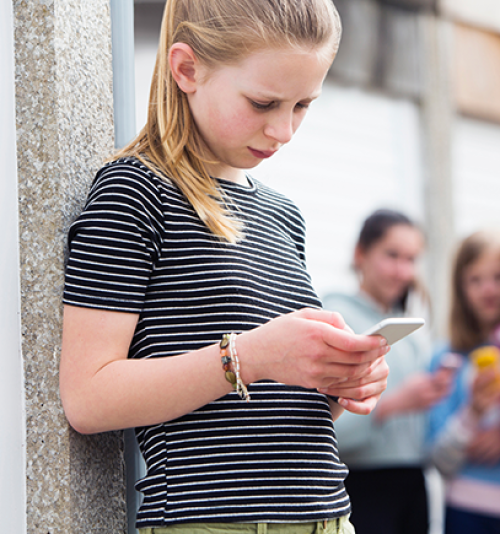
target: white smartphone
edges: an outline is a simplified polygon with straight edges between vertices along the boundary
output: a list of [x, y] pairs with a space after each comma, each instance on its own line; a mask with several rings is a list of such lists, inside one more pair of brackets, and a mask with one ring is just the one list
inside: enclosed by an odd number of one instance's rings
[[391, 345], [423, 326], [425, 323], [424, 319], [420, 318], [386, 318], [363, 333], [363, 335], [380, 335], [387, 339], [388, 345]]

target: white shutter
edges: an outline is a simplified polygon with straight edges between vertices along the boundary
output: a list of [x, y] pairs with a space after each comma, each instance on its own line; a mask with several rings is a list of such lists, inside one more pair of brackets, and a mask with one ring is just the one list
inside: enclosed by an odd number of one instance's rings
[[454, 204], [457, 234], [462, 237], [480, 228], [489, 227], [495, 227], [500, 228], [500, 125], [461, 117], [457, 118], [455, 131], [453, 157]]
[[423, 213], [423, 199], [418, 106], [409, 101], [395, 99], [350, 88], [340, 87], [326, 82], [320, 99], [313, 103], [303, 123], [290, 144], [282, 148], [279, 153], [252, 170], [251, 174], [292, 198], [299, 206], [306, 219], [308, 267], [317, 291], [322, 295], [333, 289], [355, 289], [355, 280], [350, 270], [353, 248], [363, 219], [373, 210], [382, 207], [399, 209], [421, 222]]

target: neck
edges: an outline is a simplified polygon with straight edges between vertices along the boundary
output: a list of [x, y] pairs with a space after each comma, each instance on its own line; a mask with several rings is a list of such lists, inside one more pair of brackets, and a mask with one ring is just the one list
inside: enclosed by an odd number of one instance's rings
[[241, 169], [230, 168], [226, 168], [222, 169], [217, 166], [210, 167], [210, 165], [207, 169], [210, 175], [216, 178], [232, 182], [241, 185], [248, 186], [249, 184], [245, 171]]
[[364, 289], [363, 287], [360, 287], [360, 294], [365, 298], [374, 304], [382, 313], [386, 313], [390, 311], [391, 310], [393, 306], [382, 302]]

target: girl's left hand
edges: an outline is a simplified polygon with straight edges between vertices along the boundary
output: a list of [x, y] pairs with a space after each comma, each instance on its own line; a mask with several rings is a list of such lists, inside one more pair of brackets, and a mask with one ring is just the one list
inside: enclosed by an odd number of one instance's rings
[[494, 465], [500, 461], [500, 428], [495, 427], [490, 429], [480, 431], [474, 438], [467, 450], [467, 457], [474, 462], [489, 465]]
[[488, 370], [477, 373], [472, 383], [471, 392], [470, 406], [473, 412], [477, 417], [481, 417], [493, 406], [500, 403], [500, 391], [495, 381], [496, 379], [496, 374], [494, 370]]
[[338, 402], [344, 409], [353, 413], [361, 415], [366, 415], [372, 412], [376, 405], [382, 393], [387, 388], [387, 379], [389, 372], [389, 367], [384, 357], [380, 357], [372, 363], [367, 373], [362, 378], [353, 380], [347, 380], [328, 388], [319, 389], [320, 392], [331, 396], [339, 397]]

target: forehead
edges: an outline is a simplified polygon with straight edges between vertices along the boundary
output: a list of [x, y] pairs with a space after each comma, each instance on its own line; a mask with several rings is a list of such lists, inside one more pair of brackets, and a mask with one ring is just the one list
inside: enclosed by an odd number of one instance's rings
[[500, 269], [500, 250], [495, 247], [488, 247], [473, 261], [465, 269], [470, 272], [470, 271], [479, 270], [490, 268], [496, 270]]
[[[396, 248], [399, 250], [410, 253], [418, 253], [423, 248], [424, 240], [420, 230], [412, 226], [403, 224], [398, 224], [389, 228], [378, 242], [380, 247], [387, 247]], [[377, 243], [373, 244], [376, 246]]]
[[328, 70], [330, 63], [322, 48], [295, 48], [290, 47], [265, 50], [254, 52], [234, 64], [221, 66], [209, 72], [209, 78], [224, 78], [233, 85], [241, 89], [257, 93], [261, 96], [282, 100], [293, 99], [300, 95], [300, 99], [305, 98], [316, 98], [321, 93], [321, 86]]

